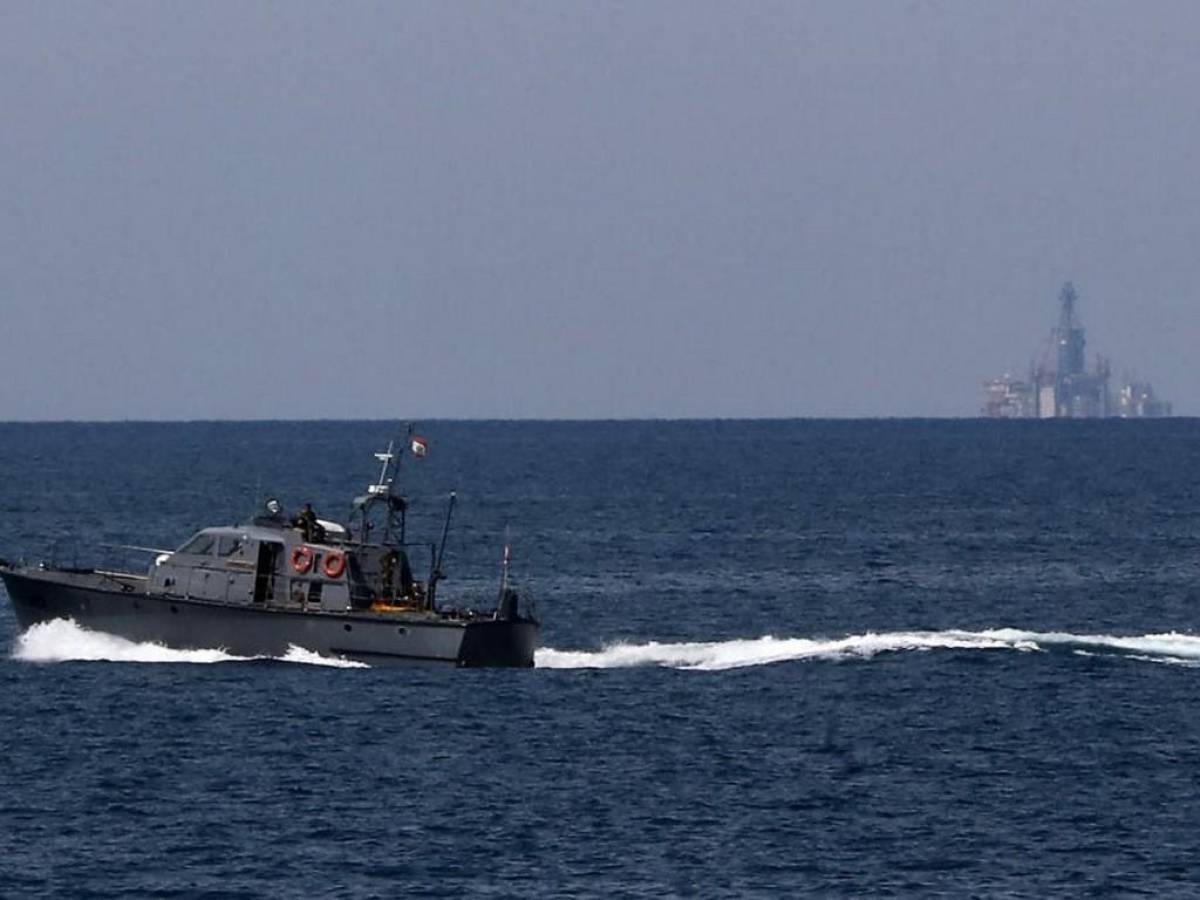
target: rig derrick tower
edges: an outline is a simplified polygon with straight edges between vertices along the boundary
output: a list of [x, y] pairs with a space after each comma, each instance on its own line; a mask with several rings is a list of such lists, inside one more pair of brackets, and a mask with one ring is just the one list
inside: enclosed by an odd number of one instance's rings
[[1022, 418], [1056, 418], [1155, 417], [1172, 415], [1171, 404], [1158, 399], [1149, 383], [1126, 379], [1119, 386], [1115, 396], [1110, 389], [1113, 367], [1107, 357], [1097, 356], [1094, 368], [1089, 372], [1086, 361], [1086, 335], [1076, 310], [1078, 295], [1072, 282], [1065, 282], [1058, 296], [1059, 310], [1058, 320], [1030, 364], [1028, 381], [1008, 375], [984, 380], [985, 400], [983, 415], [991, 417]]

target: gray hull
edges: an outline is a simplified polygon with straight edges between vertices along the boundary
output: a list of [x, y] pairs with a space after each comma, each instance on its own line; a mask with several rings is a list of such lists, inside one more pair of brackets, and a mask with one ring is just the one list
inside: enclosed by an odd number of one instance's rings
[[238, 656], [283, 656], [292, 645], [324, 655], [361, 661], [371, 665], [423, 665], [532, 667], [538, 627], [534, 620], [455, 617], [447, 613], [425, 612], [385, 613], [308, 611], [253, 604], [224, 603], [147, 594], [135, 576], [54, 570], [0, 568], [0, 573], [22, 629], [44, 621], [71, 618], [81, 627], [116, 635], [135, 642], [156, 642], [175, 649], [221, 648]]

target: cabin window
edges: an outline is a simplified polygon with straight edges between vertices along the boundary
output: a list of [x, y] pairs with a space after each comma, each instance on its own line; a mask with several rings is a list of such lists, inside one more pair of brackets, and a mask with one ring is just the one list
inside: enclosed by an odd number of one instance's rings
[[242, 545], [241, 540], [236, 537], [221, 537], [218, 542], [217, 554], [222, 557], [228, 557], [233, 555], [239, 551]]
[[209, 534], [199, 534], [186, 544], [178, 551], [179, 553], [199, 555], [207, 555], [211, 553], [215, 540], [213, 536]]

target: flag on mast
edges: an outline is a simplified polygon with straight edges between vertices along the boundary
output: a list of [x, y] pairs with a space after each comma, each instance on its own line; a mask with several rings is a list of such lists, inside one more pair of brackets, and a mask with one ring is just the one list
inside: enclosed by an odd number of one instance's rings
[[410, 446], [414, 457], [423, 457], [427, 455], [428, 449], [427, 441], [422, 437], [413, 434]]

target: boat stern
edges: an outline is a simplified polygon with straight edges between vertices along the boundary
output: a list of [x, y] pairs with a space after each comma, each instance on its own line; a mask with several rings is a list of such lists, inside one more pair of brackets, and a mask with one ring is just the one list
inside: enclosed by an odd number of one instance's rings
[[457, 660], [458, 667], [508, 667], [533, 668], [538, 632], [538, 623], [532, 619], [512, 619], [508, 620], [489, 620], [472, 622], [466, 625]]

